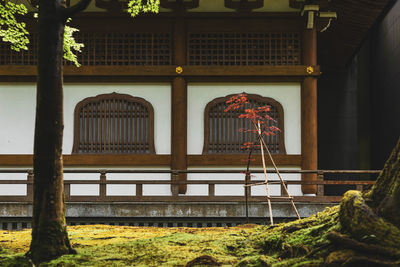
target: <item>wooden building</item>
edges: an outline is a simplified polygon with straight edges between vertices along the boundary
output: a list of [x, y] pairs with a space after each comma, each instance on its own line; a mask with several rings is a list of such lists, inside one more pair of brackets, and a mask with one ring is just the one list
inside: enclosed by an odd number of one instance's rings
[[[321, 0], [311, 1], [289, 0], [201, 0], [177, 1], [161, 0], [160, 14], [145, 14], [133, 19], [123, 12], [125, 2], [97, 0], [92, 2], [87, 10], [73, 19], [72, 24], [80, 29], [76, 39], [86, 45], [77, 57], [82, 66], [78, 68], [67, 62], [64, 67], [65, 115], [64, 142], [63, 147], [65, 168], [101, 170], [124, 169], [152, 169], [160, 173], [107, 174], [107, 179], [130, 179], [149, 181], [181, 181], [177, 187], [166, 184], [141, 184], [139, 192], [137, 184], [109, 184], [105, 187], [93, 184], [70, 184], [68, 189], [72, 196], [107, 194], [116, 198], [140, 192], [141, 196], [230, 196], [244, 196], [243, 186], [238, 184], [208, 186], [183, 182], [197, 179], [214, 180], [243, 180], [243, 174], [209, 173], [189, 173], [169, 174], [167, 170], [242, 170], [247, 154], [239, 147], [247, 137], [237, 131], [246, 126], [231, 113], [224, 113], [225, 102], [231, 94], [246, 92], [252, 105], [270, 105], [274, 119], [281, 131], [277, 136], [268, 138], [267, 142], [279, 167], [289, 170], [318, 170], [318, 140], [328, 140], [329, 135], [318, 137], [318, 121], [329, 113], [317, 114], [318, 97], [326, 93], [317, 95], [318, 83], [325, 62], [328, 70], [345, 66], [351, 59], [370, 30], [389, 5], [389, 1], [335, 1]], [[31, 167], [32, 163], [37, 47], [34, 21], [29, 23], [32, 39], [28, 52], [11, 52], [5, 43], [0, 43], [0, 111], [0, 167], [21, 170]], [[292, 184], [288, 189], [295, 196], [316, 196], [317, 184]], [[296, 181], [317, 181], [317, 173], [298, 173], [287, 174], [286, 179]], [[66, 174], [65, 179], [99, 179], [98, 174]], [[25, 179], [26, 174], [1, 174], [3, 179]], [[251, 196], [265, 196], [265, 188], [252, 187]], [[0, 193], [7, 195], [11, 188], [1, 184]], [[324, 85], [335, 78], [325, 71]], [[253, 169], [261, 168], [261, 161], [257, 156]], [[272, 186], [272, 194], [280, 195], [280, 187]], [[22, 195], [30, 189], [19, 184]], [[256, 174], [253, 180], [263, 180], [262, 174]], [[324, 156], [331, 152], [323, 151]]]

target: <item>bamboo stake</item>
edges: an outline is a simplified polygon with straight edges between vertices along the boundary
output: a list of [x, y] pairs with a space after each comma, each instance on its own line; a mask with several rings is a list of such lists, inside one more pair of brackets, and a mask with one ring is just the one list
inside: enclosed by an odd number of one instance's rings
[[268, 180], [267, 176], [265, 160], [264, 155], [264, 151], [262, 143], [262, 140], [260, 123], [259, 121], [257, 122], [258, 126], [256, 128], [258, 132], [261, 152], [262, 161], [265, 179], [266, 191], [268, 204], [270, 219], [271, 225], [274, 225], [273, 220], [272, 210], [270, 197], [268, 185]]
[[[265, 142], [260, 134], [261, 130], [262, 129], [258, 129], [260, 140], [260, 141], [265, 148], [267, 152], [275, 170], [281, 182], [281, 185], [284, 189], [288, 197], [290, 197], [288, 190], [284, 182], [276, 165], [268, 148]], [[293, 198], [290, 198], [290, 201], [293, 208], [295, 212], [299, 220], [300, 218], [300, 217], [296, 207], [294, 203]], [[258, 126], [260, 127], [260, 125], [258, 122]]]

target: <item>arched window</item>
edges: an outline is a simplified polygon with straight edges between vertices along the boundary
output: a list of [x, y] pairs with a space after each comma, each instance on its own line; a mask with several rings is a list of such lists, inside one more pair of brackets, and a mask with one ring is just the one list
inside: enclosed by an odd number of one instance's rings
[[[239, 119], [238, 116], [243, 113], [243, 109], [268, 105], [270, 109], [269, 115], [277, 122], [269, 121], [269, 126], [275, 126], [282, 130], [275, 135], [266, 136], [265, 140], [271, 153], [274, 154], [286, 154], [284, 142], [284, 122], [283, 109], [280, 103], [271, 98], [253, 94], [248, 94], [247, 96], [249, 103], [241, 109], [224, 112], [227, 106], [226, 101], [230, 99], [233, 95], [229, 95], [225, 97], [217, 98], [208, 103], [205, 109], [204, 120], [204, 143], [203, 154], [235, 154], [248, 153], [242, 146], [244, 142], [258, 142], [254, 133], [240, 131], [240, 129], [253, 129], [251, 123], [246, 119]], [[254, 151], [256, 154], [258, 151]]]
[[142, 98], [134, 97], [126, 94], [110, 93], [87, 98], [78, 103], [75, 109], [73, 153], [125, 153], [150, 154], [155, 153], [154, 144], [154, 114], [152, 105]]

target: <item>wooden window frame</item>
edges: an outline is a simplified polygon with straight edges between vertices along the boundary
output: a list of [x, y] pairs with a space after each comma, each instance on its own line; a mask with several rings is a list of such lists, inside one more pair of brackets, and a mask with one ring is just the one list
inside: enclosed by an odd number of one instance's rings
[[[93, 97], [88, 97], [79, 102], [75, 107], [74, 114], [74, 140], [73, 145], [72, 154], [82, 154], [80, 155], [89, 154], [96, 154], [100, 155], [109, 154], [115, 155], [120, 154], [129, 154], [142, 155], [155, 154], [154, 137], [154, 111], [153, 107], [150, 102], [146, 101], [144, 98], [136, 97], [126, 94], [121, 94], [114, 92], [113, 93], [103, 94], [98, 95]], [[95, 152], [85, 153], [79, 152], [79, 141], [80, 125], [79, 121], [80, 117], [80, 111], [83, 107], [89, 103], [97, 103], [103, 100], [115, 100], [123, 100], [132, 103], [137, 103], [147, 108], [148, 112], [148, 133], [149, 153], [134, 153], [112, 152]]]
[[[278, 114], [278, 128], [280, 129], [279, 140], [279, 153], [273, 155], [286, 155], [286, 151], [284, 139], [284, 113], [282, 105], [274, 99], [269, 97], [264, 97], [260, 95], [256, 94], [247, 94], [248, 99], [266, 103], [271, 106], [276, 107]], [[210, 141], [210, 125], [209, 127], [210, 120], [209, 116], [211, 108], [218, 104], [224, 102], [224, 103], [228, 100], [233, 96], [238, 94], [233, 94], [222, 97], [216, 98], [208, 103], [205, 108], [204, 113], [204, 143], [202, 155], [214, 155], [213, 153], [208, 153]], [[237, 153], [225, 153], [227, 154], [232, 155]], [[215, 155], [219, 155], [216, 153]]]

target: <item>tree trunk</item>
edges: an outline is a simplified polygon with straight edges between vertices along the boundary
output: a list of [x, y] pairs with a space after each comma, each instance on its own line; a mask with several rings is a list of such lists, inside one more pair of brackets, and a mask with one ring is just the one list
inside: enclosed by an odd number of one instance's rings
[[62, 151], [63, 129], [64, 125], [63, 118], [63, 78], [62, 73], [63, 45], [65, 18], [60, 13], [61, 2], [53, 0], [41, 0], [39, 4], [39, 40], [38, 65], [37, 100], [34, 145], [34, 169], [32, 239], [29, 254], [34, 263], [38, 263], [55, 258], [61, 255], [74, 252], [70, 245], [66, 229], [65, 212], [65, 204], [63, 192], [63, 166]]
[[350, 233], [355, 239], [361, 239], [372, 235], [375, 239], [375, 243], [382, 246], [397, 247], [400, 242], [400, 213], [399, 209], [400, 205], [400, 138], [391, 155], [387, 161], [375, 184], [370, 191], [363, 195], [357, 191], [349, 191], [345, 193], [340, 205], [340, 221], [343, 229]]
[[[332, 233], [327, 237], [342, 249], [348, 247], [347, 254], [342, 251], [334, 251], [328, 256], [327, 263], [331, 260], [344, 266], [357, 266], [361, 265], [376, 266], [400, 266], [400, 213], [399, 209], [400, 205], [400, 138], [391, 155], [387, 161], [375, 184], [370, 191], [364, 194], [358, 191], [350, 191], [346, 192], [340, 204], [339, 219], [342, 230], [346, 235]], [[338, 259], [338, 254], [342, 255], [342, 259]]]
[[264, 255], [279, 255], [279, 266], [325, 266], [329, 267], [344, 266], [400, 266], [400, 227], [399, 223], [400, 211], [400, 203], [399, 199], [400, 191], [400, 139], [387, 161], [375, 184], [371, 190], [364, 194], [360, 191], [352, 190], [345, 193], [339, 207], [329, 208], [323, 212], [305, 219], [263, 230], [258, 234], [249, 238], [255, 238], [254, 243], [260, 242], [260, 248]]
[[377, 210], [377, 213], [388, 221], [392, 223], [398, 227], [400, 227], [400, 213], [399, 209], [400, 205], [400, 137], [396, 146], [392, 152], [389, 158], [386, 162], [384, 167], [371, 191], [367, 194], [365, 196], [369, 205]]

